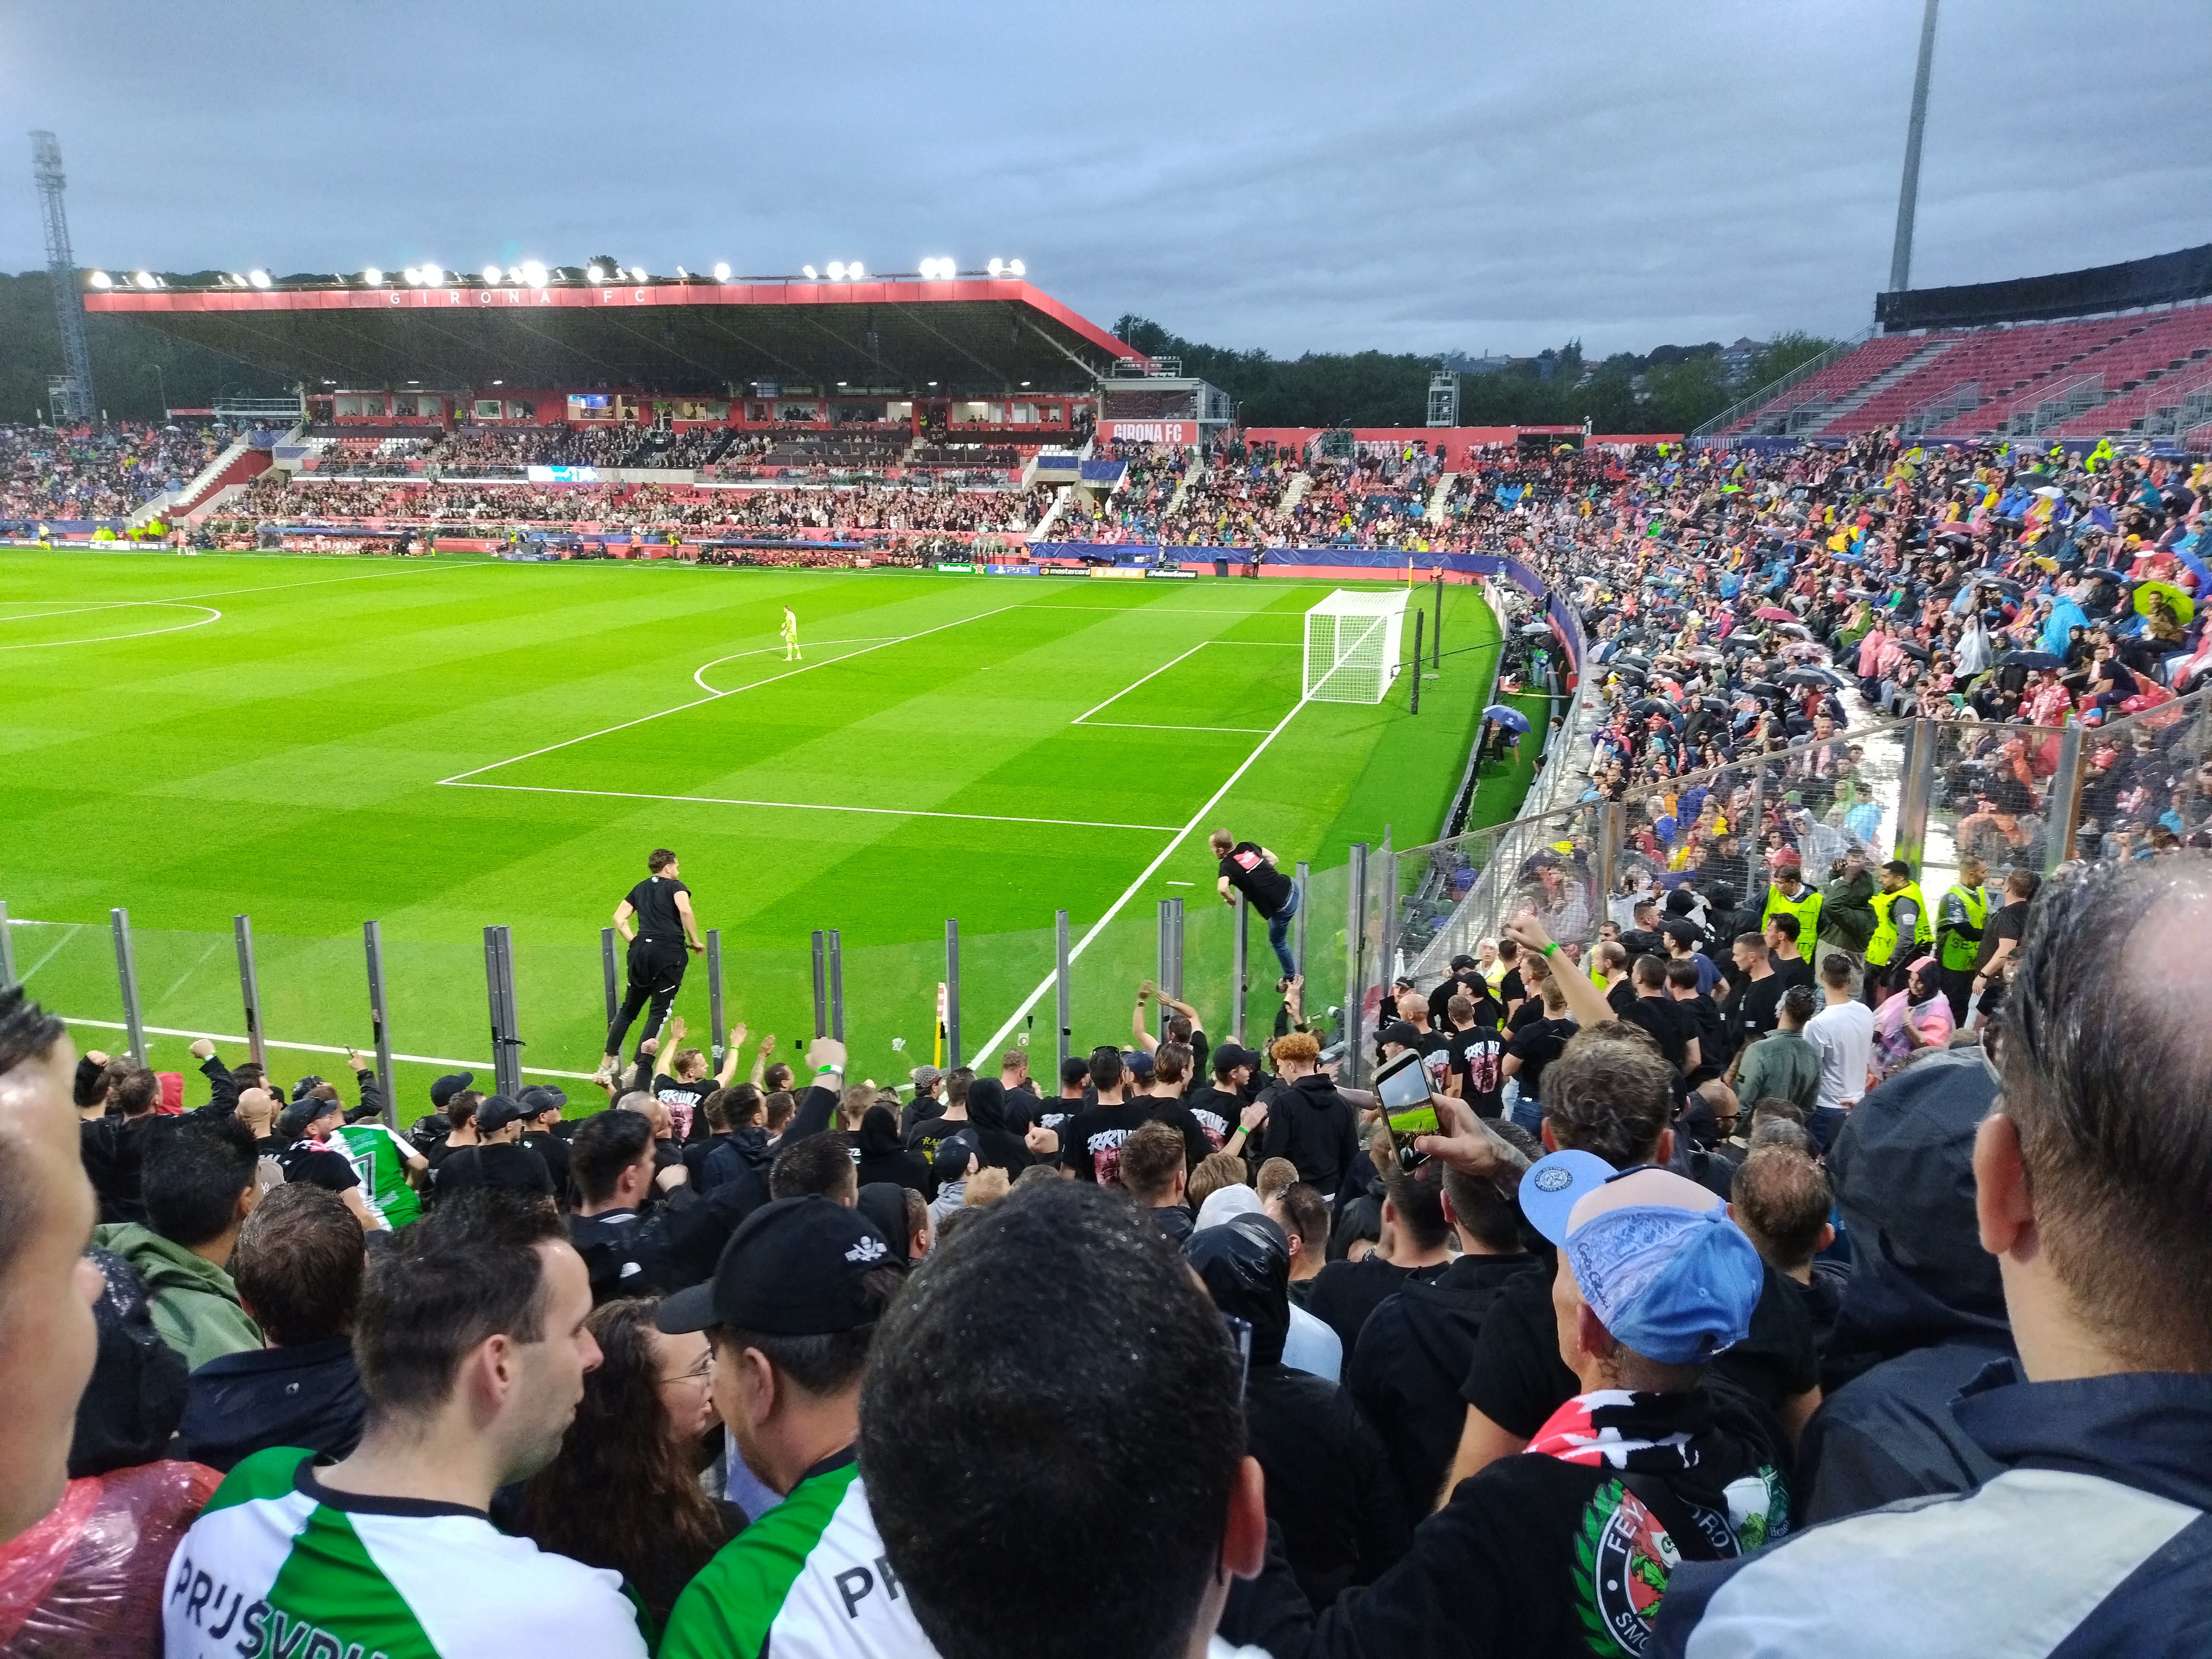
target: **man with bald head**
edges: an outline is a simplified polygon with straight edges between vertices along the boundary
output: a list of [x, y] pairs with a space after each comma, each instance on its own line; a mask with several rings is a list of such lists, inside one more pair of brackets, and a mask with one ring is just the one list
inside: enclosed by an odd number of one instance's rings
[[94, 1199], [80, 1157], [70, 1086], [76, 1058], [61, 1022], [45, 1014], [17, 986], [0, 991], [0, 1395], [9, 1408], [0, 1415], [0, 1545], [13, 1539], [46, 1516], [62, 1498], [77, 1401], [91, 1374], [98, 1340], [92, 1307], [103, 1293], [103, 1278], [83, 1255], [95, 1216]]

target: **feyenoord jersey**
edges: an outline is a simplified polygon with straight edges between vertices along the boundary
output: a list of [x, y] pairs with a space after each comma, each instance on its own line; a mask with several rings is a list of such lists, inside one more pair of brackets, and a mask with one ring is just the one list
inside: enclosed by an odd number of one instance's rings
[[671, 1613], [659, 1659], [933, 1659], [934, 1653], [888, 1559], [849, 1449], [810, 1470], [787, 1498], [722, 1548], [685, 1589]]
[[260, 1656], [362, 1659], [645, 1659], [647, 1651], [636, 1611], [613, 1571], [592, 1568], [499, 1532], [480, 1511], [441, 1504], [339, 1493], [313, 1481], [311, 1451], [276, 1448], [246, 1457], [225, 1479], [175, 1552], [161, 1592], [166, 1659], [257, 1659]]
[[406, 1146], [392, 1131], [380, 1123], [365, 1121], [338, 1127], [328, 1136], [327, 1147], [345, 1156], [358, 1176], [368, 1208], [392, 1228], [402, 1227], [419, 1217], [421, 1200], [407, 1180]]

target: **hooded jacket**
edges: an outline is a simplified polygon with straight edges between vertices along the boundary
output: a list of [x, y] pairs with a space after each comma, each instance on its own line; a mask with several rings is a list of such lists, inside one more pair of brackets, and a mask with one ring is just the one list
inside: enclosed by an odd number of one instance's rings
[[261, 1332], [246, 1311], [228, 1272], [137, 1223], [119, 1223], [95, 1227], [92, 1243], [122, 1256], [137, 1272], [146, 1288], [155, 1325], [163, 1339], [183, 1355], [190, 1370], [222, 1355], [262, 1346]]
[[1952, 1399], [1992, 1361], [2013, 1357], [2012, 1340], [1996, 1261], [1979, 1248], [1971, 1157], [1976, 1129], [1996, 1098], [1998, 1082], [1979, 1048], [1958, 1048], [1920, 1060], [1868, 1093], [1849, 1115], [1826, 1159], [1855, 1263], [1823, 1360], [1824, 1401], [1800, 1441], [1797, 1492], [1801, 1521], [1808, 1524], [1911, 1497], [1966, 1490], [1995, 1474], [1998, 1467], [1957, 1422]]
[[756, 1122], [732, 1129], [726, 1135], [714, 1137], [702, 1160], [702, 1192], [711, 1193], [732, 1185], [740, 1188], [741, 1206], [746, 1212], [769, 1200], [769, 1175], [775, 1154], [764, 1127]]
[[911, 1188], [927, 1196], [930, 1189], [929, 1167], [918, 1155], [906, 1151], [899, 1131], [896, 1114], [887, 1106], [871, 1106], [863, 1116], [857, 1135], [858, 1160], [857, 1178], [861, 1186], [881, 1183]]
[[1877, 885], [1871, 870], [1861, 869], [1852, 875], [1832, 878], [1820, 887], [1823, 899], [1818, 931], [1819, 939], [1849, 952], [1863, 951], [1878, 926], [1870, 902]]
[[1278, 1224], [1266, 1216], [1246, 1213], [1194, 1232], [1182, 1249], [1222, 1312], [1249, 1323], [1251, 1347], [1245, 1395], [1249, 1450], [1265, 1472], [1268, 1516], [1281, 1529], [1285, 1549], [1301, 1588], [1314, 1608], [1325, 1607], [1350, 1584], [1368, 1583], [1405, 1553], [1411, 1528], [1382, 1444], [1348, 1393], [1334, 1384], [1281, 1363], [1289, 1321], [1287, 1241]]
[[978, 1155], [981, 1167], [1001, 1167], [1012, 1177], [1037, 1162], [1022, 1135], [1013, 1132], [1006, 1109], [1006, 1090], [997, 1079], [977, 1078], [969, 1084], [966, 1099], [967, 1115], [980, 1148]]
[[1279, 1083], [1263, 1097], [1270, 1110], [1262, 1134], [1260, 1158], [1286, 1157], [1295, 1164], [1301, 1178], [1333, 1200], [1339, 1193], [1359, 1152], [1355, 1113], [1327, 1076], [1317, 1072], [1287, 1084]]

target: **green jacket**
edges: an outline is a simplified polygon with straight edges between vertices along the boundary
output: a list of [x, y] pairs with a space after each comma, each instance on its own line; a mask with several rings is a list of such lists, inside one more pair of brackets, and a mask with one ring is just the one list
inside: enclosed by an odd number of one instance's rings
[[1777, 1030], [1745, 1048], [1738, 1073], [1737, 1091], [1747, 1125], [1752, 1107], [1761, 1098], [1778, 1097], [1792, 1101], [1809, 1114], [1816, 1106], [1821, 1072], [1820, 1053], [1799, 1033]]
[[92, 1243], [125, 1258], [138, 1273], [147, 1291], [153, 1321], [161, 1338], [185, 1358], [189, 1370], [224, 1354], [262, 1348], [262, 1334], [245, 1310], [228, 1272], [136, 1222], [96, 1226]]
[[1832, 878], [1821, 889], [1824, 899], [1819, 929], [1820, 939], [1849, 952], [1864, 951], [1878, 924], [1870, 902], [1877, 886], [1873, 872], [1863, 870], [1850, 878]]

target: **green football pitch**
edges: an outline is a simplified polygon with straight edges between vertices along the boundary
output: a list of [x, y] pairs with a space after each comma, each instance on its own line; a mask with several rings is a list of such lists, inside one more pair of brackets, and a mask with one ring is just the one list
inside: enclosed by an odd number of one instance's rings
[[[1187, 901], [1185, 989], [1218, 1036], [1229, 1029], [1231, 938], [1204, 836], [1218, 824], [1313, 866], [1306, 943], [1316, 1007], [1341, 1001], [1348, 844], [1433, 839], [1459, 781], [1497, 653], [1498, 623], [1476, 588], [1443, 591], [1443, 657], [1413, 714], [1404, 674], [1379, 706], [1299, 702], [1303, 614], [1334, 585], [1233, 580], [1132, 582], [615, 564], [0, 553], [0, 881], [17, 972], [87, 1048], [122, 1046], [111, 906], [128, 909], [142, 1012], [156, 1066], [188, 1070], [185, 1033], [243, 1033], [233, 916], [251, 915], [270, 1064], [281, 1077], [339, 1069], [325, 1048], [371, 1045], [361, 924], [380, 923], [394, 1052], [404, 1118], [444, 1063], [489, 1054], [483, 928], [511, 927], [526, 1071], [574, 1077], [595, 1065], [604, 1024], [599, 931], [656, 845], [677, 849], [703, 927], [720, 932], [726, 1018], [793, 1049], [811, 1030], [811, 932], [837, 929], [853, 1073], [888, 1080], [930, 1057], [947, 918], [960, 923], [963, 1048], [1022, 1042], [1052, 1054], [1054, 913], [1071, 915], [1075, 1047], [1127, 1037], [1134, 983], [1154, 971], [1158, 899]], [[1250, 935], [1253, 1019], [1270, 1018], [1275, 968], [1256, 917]], [[696, 958], [676, 1006], [696, 1038], [708, 1027], [708, 974]], [[785, 604], [799, 615], [804, 660], [787, 663], [777, 632]]]

